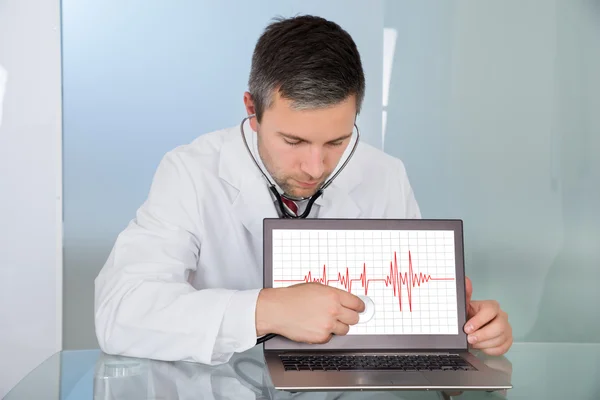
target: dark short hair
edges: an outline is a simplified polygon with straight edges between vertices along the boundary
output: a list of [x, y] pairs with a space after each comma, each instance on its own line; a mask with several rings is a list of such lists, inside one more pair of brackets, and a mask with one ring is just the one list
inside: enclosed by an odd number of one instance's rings
[[264, 111], [271, 106], [276, 90], [284, 98], [291, 100], [294, 109], [310, 109], [323, 108], [340, 103], [352, 95], [356, 95], [357, 111], [359, 113], [364, 98], [365, 80], [360, 56], [356, 45], [351, 36], [337, 24], [317, 16], [304, 15], [286, 19], [277, 18], [266, 28], [255, 46], [249, 80], [249, 91], [252, 96], [258, 121], [260, 121]]

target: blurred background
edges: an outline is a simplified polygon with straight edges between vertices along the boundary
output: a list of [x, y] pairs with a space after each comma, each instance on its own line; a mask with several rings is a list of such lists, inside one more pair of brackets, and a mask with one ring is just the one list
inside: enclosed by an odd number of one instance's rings
[[244, 115], [242, 96], [246, 89], [252, 51], [260, 33], [273, 17], [309, 13], [335, 20], [353, 36], [361, 52], [367, 83], [365, 106], [358, 120], [363, 140], [404, 161], [424, 218], [463, 218], [465, 227], [466, 269], [474, 284], [474, 299], [497, 299], [510, 318], [516, 342], [600, 343], [600, 60], [600, 0], [534, 0], [470, 1], [466, 0], [290, 1], [259, 0], [252, 2], [176, 1], [0, 0], [0, 63], [8, 72], [3, 124], [0, 128], [0, 322], [9, 329], [0, 329], [0, 398], [26, 373], [58, 349], [97, 348], [93, 322], [93, 282], [117, 237], [146, 197], [155, 169], [164, 153], [210, 131], [239, 124]]

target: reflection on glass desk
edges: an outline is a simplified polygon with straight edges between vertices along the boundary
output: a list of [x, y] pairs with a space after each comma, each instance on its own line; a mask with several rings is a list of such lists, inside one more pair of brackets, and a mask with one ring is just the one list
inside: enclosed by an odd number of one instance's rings
[[494, 392], [471, 391], [462, 393], [444, 393], [432, 391], [392, 391], [314, 392], [289, 393], [273, 389], [263, 361], [262, 347], [258, 346], [244, 353], [236, 354], [229, 363], [217, 366], [208, 366], [183, 362], [167, 362], [105, 355], [97, 350], [67, 351], [56, 354], [40, 365], [21, 381], [7, 396], [4, 400], [31, 399], [59, 399], [63, 400], [88, 399], [100, 400], [117, 399], [300, 399], [441, 399], [445, 398], [468, 399], [600, 399], [600, 344], [516, 343], [505, 357], [488, 357], [480, 353], [474, 353], [490, 366], [510, 375], [514, 388], [508, 391]]

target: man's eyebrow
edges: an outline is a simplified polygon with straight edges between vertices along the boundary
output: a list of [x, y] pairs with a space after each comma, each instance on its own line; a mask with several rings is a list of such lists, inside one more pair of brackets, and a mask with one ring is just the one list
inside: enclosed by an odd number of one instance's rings
[[306, 143], [306, 140], [293, 134], [277, 131], [277, 133], [289, 139], [294, 140], [301, 141], [305, 141]]
[[[308, 142], [307, 140], [293, 134], [277, 131], [277, 133], [291, 140], [299, 141], [304, 142]], [[337, 142], [342, 141], [352, 136], [353, 132], [350, 133], [342, 136], [332, 140], [331, 140], [326, 143], [333, 143]]]
[[328, 142], [329, 143], [339, 142], [351, 137], [353, 133], [351, 131], [350, 133], [337, 138]]

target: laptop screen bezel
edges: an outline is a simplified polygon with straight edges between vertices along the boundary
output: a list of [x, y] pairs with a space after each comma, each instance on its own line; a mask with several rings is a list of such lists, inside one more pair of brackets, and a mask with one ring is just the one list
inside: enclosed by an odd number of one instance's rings
[[311, 344], [295, 342], [281, 336], [277, 336], [264, 343], [264, 350], [344, 350], [348, 351], [359, 350], [446, 350], [451, 349], [466, 350], [468, 346], [467, 337], [463, 328], [466, 322], [466, 308], [463, 221], [459, 219], [291, 219], [267, 218], [263, 221], [263, 288], [272, 288], [272, 244], [273, 230], [281, 229], [366, 230], [450, 230], [454, 231], [456, 275], [458, 334], [382, 335], [357, 335], [333, 336], [329, 342], [324, 344]]

